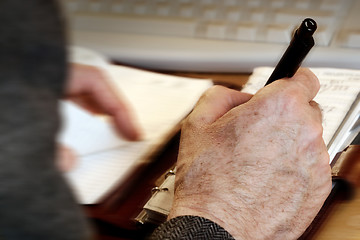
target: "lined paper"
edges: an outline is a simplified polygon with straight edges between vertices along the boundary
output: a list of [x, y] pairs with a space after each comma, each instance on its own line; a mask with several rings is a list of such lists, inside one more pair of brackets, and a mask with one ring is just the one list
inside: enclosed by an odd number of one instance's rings
[[[113, 126], [107, 122], [104, 118], [96, 117], [89, 112], [85, 111], [79, 106], [69, 101], [60, 101], [60, 111], [62, 113], [62, 123], [63, 131], [60, 132], [57, 140], [66, 146], [70, 146], [75, 151], [77, 155], [82, 156], [112, 149], [127, 144], [129, 142], [119, 137], [119, 136], [115, 131]], [[102, 141], [94, 141], [92, 136], [95, 136]]]
[[[355, 105], [360, 89], [360, 71], [358, 70], [327, 68], [311, 68], [310, 70], [317, 76], [320, 82], [320, 91], [314, 99], [321, 106], [323, 113], [323, 126], [324, 130], [323, 135], [324, 140], [328, 148], [331, 160], [333, 159], [337, 152], [342, 151], [344, 147], [342, 143], [348, 140], [347, 138], [352, 130], [358, 131], [358, 129], [352, 129], [359, 116], [359, 104]], [[255, 69], [248, 82], [244, 87], [242, 91], [253, 94], [258, 90], [263, 87], [273, 70], [271, 67], [260, 67]], [[343, 126], [347, 129], [340, 131], [339, 126]], [[346, 118], [347, 113], [352, 114], [351, 118]], [[342, 121], [346, 119], [347, 123]]]

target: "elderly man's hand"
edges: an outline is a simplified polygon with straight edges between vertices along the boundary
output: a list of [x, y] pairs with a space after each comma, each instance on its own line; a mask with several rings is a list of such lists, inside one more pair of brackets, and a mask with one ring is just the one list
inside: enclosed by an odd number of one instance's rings
[[184, 215], [196, 215], [210, 219], [222, 226], [237, 239], [296, 239], [303, 233], [320, 209], [331, 189], [331, 178], [328, 153], [322, 138], [322, 116], [318, 106], [313, 100], [319, 89], [318, 79], [308, 70], [301, 68], [293, 78], [279, 80], [265, 87], [253, 96], [243, 93], [217, 86], [209, 90], [199, 101], [193, 112], [189, 116], [183, 125], [177, 169], [174, 204], [168, 218]]

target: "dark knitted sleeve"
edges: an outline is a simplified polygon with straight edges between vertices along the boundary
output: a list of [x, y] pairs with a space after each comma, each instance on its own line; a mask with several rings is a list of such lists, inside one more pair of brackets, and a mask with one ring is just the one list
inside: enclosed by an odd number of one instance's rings
[[150, 238], [150, 240], [167, 239], [167, 240], [184, 239], [182, 240], [189, 239], [202, 239], [206, 240], [215, 239], [234, 239], [227, 231], [217, 224], [207, 219], [201, 217], [195, 216], [181, 216], [172, 219], [159, 226], [153, 233]]
[[0, 239], [11, 240], [61, 240], [75, 240], [90, 239], [91, 231], [80, 208], [76, 203], [69, 188], [54, 164], [54, 156], [56, 147], [55, 140], [59, 124], [57, 103], [62, 91], [66, 75], [66, 60], [65, 39], [62, 20], [59, 15], [57, 5], [52, 0], [0, 0], [0, 137]]

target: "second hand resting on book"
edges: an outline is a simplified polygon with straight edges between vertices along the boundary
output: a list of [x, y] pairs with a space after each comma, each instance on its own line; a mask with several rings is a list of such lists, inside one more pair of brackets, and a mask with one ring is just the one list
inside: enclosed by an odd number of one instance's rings
[[[320, 209], [331, 189], [331, 178], [328, 153], [322, 137], [322, 118], [320, 108], [313, 100], [319, 89], [319, 82], [313, 73], [306, 69], [300, 69], [295, 76], [289, 79], [279, 80], [258, 91], [254, 96], [218, 86], [212, 87], [200, 100], [183, 125], [177, 167], [174, 203], [169, 215], [170, 221], [184, 215], [200, 216], [216, 222], [226, 230], [236, 239], [296, 239], [305, 231]], [[157, 232], [166, 232], [167, 222]]]
[[[93, 66], [76, 63], [72, 63], [69, 68], [70, 72], [65, 91], [66, 97], [71, 99], [81, 105], [85, 108], [93, 111], [106, 114], [111, 116], [116, 130], [120, 134], [127, 139], [133, 141], [141, 138], [141, 131], [136, 121], [136, 116], [133, 116], [131, 109], [127, 102], [118, 92], [114, 92], [102, 71], [98, 68]], [[76, 156], [68, 146], [59, 145], [58, 150], [58, 158], [57, 162], [60, 169], [64, 171], [71, 169], [74, 164]]]

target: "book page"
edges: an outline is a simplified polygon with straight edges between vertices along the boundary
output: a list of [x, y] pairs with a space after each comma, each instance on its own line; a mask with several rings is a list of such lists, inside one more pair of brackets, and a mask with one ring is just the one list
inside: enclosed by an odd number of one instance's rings
[[[83, 156], [100, 152], [109, 150], [130, 143], [118, 135], [112, 125], [104, 119], [100, 117], [96, 117], [92, 114], [86, 111], [76, 104], [69, 101], [60, 101], [60, 111], [62, 114], [61, 124], [63, 130], [58, 135], [58, 142], [60, 142], [66, 146], [71, 146], [72, 150], [79, 156]], [[94, 141], [94, 136], [99, 139], [103, 141]]]
[[[323, 126], [324, 130], [323, 135], [324, 140], [328, 147], [331, 161], [338, 151], [343, 151], [339, 147], [335, 149], [331, 148], [331, 144], [336, 144], [333, 138], [338, 129], [357, 98], [360, 90], [360, 70], [335, 69], [333, 68], [310, 68], [318, 78], [320, 82], [320, 91], [314, 99], [321, 107], [323, 114]], [[258, 90], [263, 87], [273, 70], [273, 68], [267, 67], [260, 67], [255, 69], [247, 84], [244, 87], [242, 91], [254, 94]], [[344, 139], [340, 137], [338, 141], [344, 141]], [[353, 106], [354, 109], [357, 106]]]
[[[110, 123], [90, 114], [82, 112], [83, 110], [75, 107], [68, 103], [62, 109], [67, 109], [72, 111], [62, 111], [65, 124], [63, 129], [59, 136], [60, 141], [74, 148], [78, 154], [78, 162], [76, 168], [69, 172], [66, 177], [74, 191], [79, 203], [86, 204], [93, 204], [97, 202], [107, 193], [127, 179], [136, 166], [148, 160], [148, 156], [165, 144], [169, 139], [180, 127], [180, 123], [190, 112], [201, 95], [212, 85], [212, 81], [172, 76], [149, 72], [121, 66], [109, 65], [106, 69], [114, 89], [127, 98], [128, 104], [132, 107], [142, 129], [143, 133], [143, 140], [136, 142], [128, 142], [113, 132]], [[67, 127], [71, 127], [70, 131]]]

